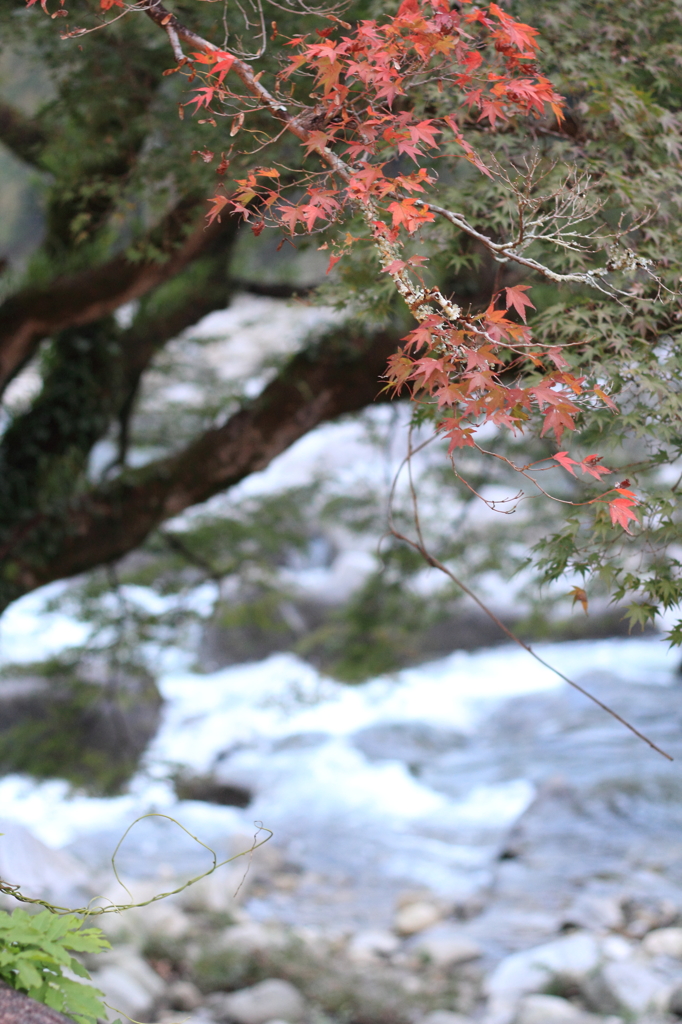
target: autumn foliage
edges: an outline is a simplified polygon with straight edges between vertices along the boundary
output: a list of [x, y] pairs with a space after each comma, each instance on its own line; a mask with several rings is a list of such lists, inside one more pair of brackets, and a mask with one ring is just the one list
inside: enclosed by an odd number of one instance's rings
[[[561, 444], [581, 413], [604, 405], [618, 413], [605, 381], [573, 373], [560, 344], [538, 343], [526, 319], [534, 308], [529, 285], [513, 284], [495, 291], [486, 309], [469, 312], [424, 280], [427, 258], [413, 251], [422, 229], [440, 218], [476, 235], [459, 213], [438, 207], [431, 198], [444, 155], [469, 162], [478, 174], [499, 177], [500, 173], [462, 134], [464, 120], [488, 133], [502, 131], [512, 119], [562, 126], [563, 101], [541, 69], [537, 29], [512, 17], [495, 2], [479, 5], [467, 0], [452, 6], [445, 0], [403, 0], [395, 15], [351, 24], [327, 11], [327, 27], [286, 40], [287, 59], [270, 91], [241, 56], [197, 36], [158, 1], [125, 5], [122, 0], [101, 0], [101, 12], [146, 13], [168, 34], [178, 64], [166, 73], [186, 75], [193, 95], [182, 107], [215, 127], [218, 118], [227, 119], [219, 187], [210, 202], [209, 223], [236, 211], [258, 235], [266, 225], [279, 227], [287, 237], [332, 229], [328, 273], [356, 246], [369, 243], [375, 247], [381, 273], [389, 276], [417, 323], [388, 365], [383, 386], [398, 394], [406, 392], [433, 417], [437, 430], [448, 438], [451, 459], [461, 448], [478, 447], [477, 434], [488, 423], [518, 435], [533, 429]], [[271, 116], [271, 140], [292, 132], [300, 145], [299, 168], [294, 170], [276, 162], [252, 166], [247, 175], [231, 180], [228, 170], [241, 133], [249, 132], [249, 119]], [[504, 243], [476, 234], [499, 261], [516, 261], [555, 282], [573, 280], [604, 289], [606, 269], [562, 276], [523, 254], [527, 242], [521, 226], [517, 239]], [[637, 495], [624, 483], [588, 499], [584, 504], [608, 503], [611, 522], [628, 531], [636, 516]], [[560, 451], [553, 461], [575, 477], [575, 468], [599, 481], [610, 472], [595, 455], [578, 462]], [[425, 117], [410, 100], [415, 91], [429, 87], [451, 100], [444, 113]], [[628, 252], [612, 261], [613, 267], [636, 269], [645, 264]], [[536, 466], [508, 464], [537, 485]], [[268, 140], [258, 128], [258, 151], [267, 150]], [[304, 104], [296, 96], [300, 84], [308, 91]], [[569, 215], [558, 210], [557, 223], [571, 222]], [[357, 233], [338, 231], [347, 220]], [[198, 154], [207, 162], [214, 160], [213, 151]], [[52, 17], [64, 14], [63, 1]], [[554, 234], [561, 244], [561, 226]]]
[[[494, 2], [482, 7], [465, 0], [458, 11], [443, 0], [404, 0], [395, 15], [383, 23], [367, 19], [353, 29], [333, 16], [331, 27], [318, 31], [316, 40], [298, 36], [287, 43], [295, 52], [281, 76], [281, 85], [299, 76], [314, 77], [314, 124], [301, 140], [307, 155], [315, 154], [329, 165], [326, 171], [311, 170], [287, 187], [304, 197], [289, 201], [278, 167], [257, 167], [230, 192], [216, 193], [208, 221], [215, 219], [226, 207], [239, 212], [258, 234], [268, 222], [282, 226], [289, 235], [312, 232], [359, 210], [382, 259], [381, 273], [390, 274], [420, 324], [404, 338], [405, 346], [388, 362], [387, 385], [397, 394], [408, 388], [414, 401], [435, 406], [437, 429], [448, 437], [450, 451], [475, 444], [476, 431], [487, 422], [520, 433], [539, 415], [541, 436], [551, 433], [559, 443], [565, 431], [573, 431], [580, 407], [596, 402], [617, 408], [600, 385], [572, 375], [559, 347], [538, 347], [526, 322], [527, 310], [534, 308], [527, 284], [503, 288], [482, 313], [470, 316], [425, 284], [419, 273], [425, 257], [407, 253], [421, 227], [437, 219], [428, 201], [429, 186], [435, 184], [442, 139], [448, 137], [480, 174], [493, 174], [462, 133], [457, 118], [473, 117], [493, 131], [514, 116], [541, 118], [550, 113], [560, 124], [563, 100], [538, 68], [537, 30], [511, 17]], [[215, 113], [211, 105], [230, 98], [225, 80], [235, 56], [219, 50], [192, 55], [208, 84], [196, 90], [191, 104]], [[415, 86], [429, 80], [460, 99], [448, 115], [423, 119], [399, 105]], [[622, 489], [606, 492], [612, 521], [627, 530], [637, 501], [633, 492]], [[348, 235], [331, 253], [328, 273], [358, 239]], [[610, 471], [600, 466], [596, 479]], [[416, 169], [405, 169], [406, 156]]]

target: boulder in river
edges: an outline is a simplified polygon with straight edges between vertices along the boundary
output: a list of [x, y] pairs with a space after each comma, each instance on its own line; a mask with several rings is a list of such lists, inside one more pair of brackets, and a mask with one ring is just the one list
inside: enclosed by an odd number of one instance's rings
[[37, 778], [62, 778], [95, 795], [116, 795], [136, 770], [142, 755], [159, 727], [162, 700], [153, 677], [141, 666], [114, 667], [93, 658], [71, 662], [65, 659], [29, 666], [14, 666], [3, 669], [0, 675], [0, 773], [21, 772]]
[[435, 1010], [425, 1015], [419, 1022], [419, 1024], [471, 1024], [470, 1019], [458, 1013], [446, 1010]]
[[668, 980], [643, 964], [632, 960], [625, 960], [606, 963], [599, 972], [583, 981], [581, 988], [590, 1006], [598, 1013], [624, 1013], [630, 1017], [637, 1016], [649, 1010], [662, 1009], [669, 1000], [672, 987]]
[[[513, 1024], [602, 1024], [598, 1018], [585, 1012], [567, 1000], [556, 996], [540, 994], [535, 994], [523, 998], [520, 1003]], [[612, 1024], [616, 1024], [616, 1018], [611, 1018]]]

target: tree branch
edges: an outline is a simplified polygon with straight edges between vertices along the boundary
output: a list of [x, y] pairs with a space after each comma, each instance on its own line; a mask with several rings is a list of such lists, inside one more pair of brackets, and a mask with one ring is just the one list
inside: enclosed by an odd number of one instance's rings
[[28, 117], [8, 103], [0, 101], [0, 141], [18, 157], [29, 164], [36, 165], [42, 151], [49, 140], [49, 136], [36, 120]]
[[93, 489], [58, 518], [47, 513], [5, 553], [0, 566], [0, 604], [5, 606], [19, 596], [49, 582], [74, 575], [119, 558], [139, 545], [160, 523], [234, 485], [253, 472], [260, 470], [313, 427], [349, 412], [357, 411], [376, 400], [385, 401], [388, 397], [377, 382], [385, 368], [387, 357], [398, 348], [399, 333], [382, 332], [370, 338], [356, 333], [350, 337], [342, 331], [296, 356], [260, 396], [230, 417], [222, 426], [210, 429], [181, 452], [125, 474], [111, 483]]
[[307, 285], [295, 285], [283, 283], [272, 283], [248, 281], [237, 278], [231, 278], [231, 284], [234, 289], [243, 291], [253, 295], [284, 299], [309, 295], [316, 290], [317, 285], [313, 284]]
[[223, 234], [235, 230], [229, 217], [206, 228], [203, 221], [187, 236], [187, 228], [201, 210], [202, 202], [197, 196], [181, 201], [147, 239], [168, 255], [165, 261], [133, 261], [124, 254], [91, 269], [64, 279], [58, 278], [45, 287], [27, 288], [8, 298], [0, 307], [0, 393], [35, 352], [40, 342], [49, 335], [66, 328], [85, 325], [112, 313], [123, 304], [141, 297], [174, 276]]
[[[193, 276], [190, 287], [182, 290], [181, 299], [161, 301], [161, 309], [150, 314], [143, 308], [127, 331], [123, 332], [120, 341], [123, 357], [123, 398], [119, 410], [119, 450], [114, 465], [123, 466], [129, 444], [129, 424], [141, 378], [156, 353], [170, 340], [196, 324], [206, 315], [227, 306], [235, 282], [229, 282], [227, 272], [229, 260], [227, 253], [236, 236], [238, 225], [236, 218], [231, 218], [228, 229], [209, 247], [205, 259], [205, 273]], [[156, 306], [155, 296], [151, 302]]]
[[110, 316], [96, 322], [58, 332], [52, 342], [49, 367], [43, 376], [41, 391], [27, 410], [13, 419], [0, 441], [0, 554], [11, 551], [19, 535], [24, 537], [26, 522], [32, 523], [38, 510], [56, 520], [67, 511], [73, 495], [83, 491], [85, 470], [92, 447], [106, 434], [113, 420], [119, 419], [119, 455], [114, 465], [123, 464], [128, 423], [140, 377], [160, 347], [207, 313], [226, 306], [228, 254], [236, 236], [237, 222], [232, 218], [230, 231], [224, 232], [190, 269], [144, 301], [131, 327], [124, 331]]

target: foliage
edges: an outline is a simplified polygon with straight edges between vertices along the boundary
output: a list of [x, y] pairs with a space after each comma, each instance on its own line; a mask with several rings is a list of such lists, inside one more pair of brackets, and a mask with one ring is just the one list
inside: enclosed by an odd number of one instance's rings
[[58, 916], [47, 910], [32, 915], [17, 909], [11, 914], [0, 911], [0, 977], [5, 983], [54, 1009], [71, 1017], [80, 1024], [92, 1024], [99, 1018], [106, 1019], [107, 1013], [101, 999], [102, 993], [91, 985], [72, 979], [65, 970], [87, 980], [91, 975], [71, 953], [98, 953], [110, 946], [100, 928], [83, 928], [83, 921], [74, 915]]

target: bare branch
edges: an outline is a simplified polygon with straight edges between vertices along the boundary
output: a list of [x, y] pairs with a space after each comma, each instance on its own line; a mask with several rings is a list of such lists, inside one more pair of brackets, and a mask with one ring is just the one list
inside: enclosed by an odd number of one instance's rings
[[[621, 258], [602, 268], [594, 268], [583, 272], [561, 273], [555, 271], [531, 257], [525, 256], [516, 248], [517, 242], [509, 241], [497, 243], [472, 226], [462, 215], [439, 206], [429, 201], [417, 199], [415, 205], [420, 205], [447, 220], [459, 229], [482, 244], [492, 254], [496, 261], [501, 263], [511, 261], [534, 271], [557, 284], [576, 283], [585, 284], [607, 294], [627, 294], [606, 283], [605, 279], [611, 270], [618, 269], [633, 270], [639, 268], [648, 269], [652, 266], [651, 261], [628, 251], [622, 254]], [[546, 235], [532, 234], [527, 230], [523, 237], [523, 246], [539, 240], [551, 241], [558, 245], [557, 239]]]
[[[534, 649], [508, 628], [489, 606], [485, 604], [471, 588], [428, 550], [423, 539], [418, 510], [418, 500], [411, 473], [411, 461], [415, 452], [412, 448], [410, 435], [408, 453], [395, 476], [389, 500], [389, 532], [398, 540], [405, 543], [418, 552], [427, 564], [444, 574], [473, 601], [500, 629], [509, 639], [528, 653], [540, 664], [602, 709], [655, 751], [671, 762], [674, 758], [663, 750], [613, 709], [537, 654]], [[415, 541], [396, 528], [393, 515], [393, 505], [398, 478], [402, 470], [407, 465], [409, 474], [409, 483], [413, 507], [413, 516], [418, 539]]]

